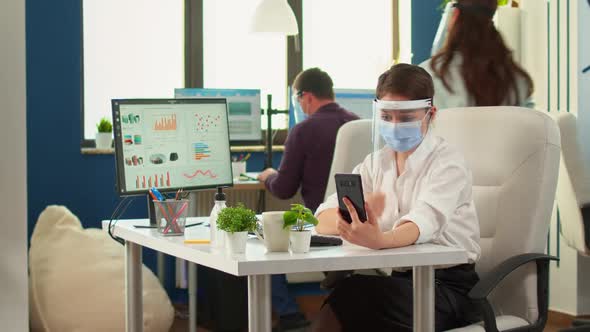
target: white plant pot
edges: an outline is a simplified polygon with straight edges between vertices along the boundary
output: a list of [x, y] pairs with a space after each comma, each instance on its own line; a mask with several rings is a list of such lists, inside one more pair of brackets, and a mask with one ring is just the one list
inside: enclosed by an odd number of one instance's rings
[[112, 145], [112, 133], [96, 133], [96, 138], [95, 136], [96, 142], [96, 148], [99, 149], [110, 149]]
[[226, 236], [226, 247], [229, 252], [233, 254], [240, 254], [245, 253], [246, 249], [246, 244], [248, 236], [248, 232], [237, 232], [233, 233], [225, 232]]
[[309, 252], [310, 248], [311, 236], [312, 235], [310, 230], [302, 231], [298, 231], [292, 230], [290, 233], [290, 237], [291, 251], [294, 253], [305, 253]]

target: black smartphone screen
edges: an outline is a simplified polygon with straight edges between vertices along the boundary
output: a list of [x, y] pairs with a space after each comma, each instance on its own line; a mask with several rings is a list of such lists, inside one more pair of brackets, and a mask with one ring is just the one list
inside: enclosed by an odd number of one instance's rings
[[365, 208], [365, 204], [361, 178], [360, 174], [335, 174], [335, 180], [338, 199], [340, 213], [347, 222], [352, 223], [352, 220], [347, 208], [342, 199], [346, 197], [351, 201], [355, 208], [358, 216], [361, 222], [365, 222], [367, 219]]

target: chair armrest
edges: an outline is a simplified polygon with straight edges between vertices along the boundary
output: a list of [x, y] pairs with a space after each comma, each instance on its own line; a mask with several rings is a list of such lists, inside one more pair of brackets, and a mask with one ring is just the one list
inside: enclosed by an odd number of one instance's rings
[[468, 295], [472, 300], [484, 300], [494, 288], [508, 275], [519, 267], [527, 263], [534, 261], [539, 261], [560, 260], [556, 257], [538, 253], [528, 253], [511, 257], [498, 265], [488, 273], [485, 278], [481, 279], [471, 290]]
[[498, 265], [492, 270], [472, 288], [468, 295], [475, 303], [479, 304], [484, 322], [484, 328], [486, 332], [497, 332], [496, 320], [494, 311], [487, 297], [492, 290], [508, 275], [519, 267], [530, 262], [536, 262], [537, 268], [537, 296], [539, 315], [537, 321], [530, 325], [518, 328], [510, 329], [510, 332], [525, 331], [530, 331], [538, 332], [542, 331], [547, 319], [548, 304], [549, 262], [552, 260], [558, 261], [559, 259], [555, 257], [537, 253], [529, 253], [515, 256], [508, 259]]

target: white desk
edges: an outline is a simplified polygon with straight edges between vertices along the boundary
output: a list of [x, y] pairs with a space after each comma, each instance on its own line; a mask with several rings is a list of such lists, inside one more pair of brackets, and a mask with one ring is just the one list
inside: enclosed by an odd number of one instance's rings
[[[209, 228], [200, 226], [188, 228], [184, 237], [164, 237], [159, 235], [155, 229], [136, 229], [132, 225], [148, 225], [148, 220], [134, 219], [136, 220], [118, 220], [113, 234], [125, 240], [126, 254], [126, 331], [142, 331], [141, 262], [141, 250], [142, 246], [234, 275], [248, 277], [248, 295], [249, 331], [262, 332], [271, 331], [271, 312], [270, 275], [301, 272], [366, 269], [394, 267], [413, 267], [414, 275], [414, 331], [434, 331], [434, 265], [460, 264], [467, 263], [467, 255], [464, 250], [429, 244], [412, 246], [378, 251], [347, 244], [337, 247], [312, 248], [308, 254], [267, 253], [263, 244], [254, 238], [248, 240], [246, 253], [239, 255], [227, 254], [224, 250], [214, 249], [207, 245], [187, 245], [183, 243], [184, 238], [201, 239], [209, 237]], [[207, 218], [190, 218], [189, 222], [207, 221]], [[107, 229], [109, 221], [103, 221], [103, 229]]]

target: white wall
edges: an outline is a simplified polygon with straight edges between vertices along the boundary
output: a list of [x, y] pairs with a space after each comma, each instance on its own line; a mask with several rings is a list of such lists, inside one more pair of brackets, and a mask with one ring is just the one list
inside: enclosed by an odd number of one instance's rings
[[590, 128], [590, 98], [588, 94], [590, 93], [590, 70], [582, 75], [582, 70], [590, 65], [590, 39], [587, 32], [590, 32], [590, 5], [585, 1], [578, 1], [577, 21], [578, 31], [586, 33], [580, 33], [577, 37], [576, 63], [574, 65], [574, 69], [576, 73], [577, 83], [577, 100], [578, 113], [581, 126], [578, 131], [581, 135], [582, 142], [586, 142], [583, 146], [587, 163], [590, 163], [590, 130], [587, 129]]
[[[590, 43], [586, 32], [590, 30], [590, 7], [585, 0], [569, 0], [569, 20], [567, 7], [568, 1], [553, 1], [521, 0], [523, 12], [522, 31], [523, 63], [535, 82], [535, 101], [538, 109], [553, 112], [571, 112], [578, 115], [578, 129], [586, 161], [590, 163], [590, 131], [585, 128], [590, 128], [590, 99], [587, 94], [590, 90], [590, 73], [582, 75], [581, 70], [590, 64]], [[559, 254], [561, 260], [559, 264], [551, 263], [550, 278], [550, 309], [576, 316], [590, 313], [590, 259], [580, 256], [575, 250], [570, 248], [557, 230], [557, 220], [555, 211], [550, 227], [549, 254], [555, 255]], [[568, 25], [570, 44], [568, 53]], [[569, 58], [569, 77], [568, 74], [568, 56]], [[549, 30], [547, 24], [549, 15]]]
[[27, 214], [26, 191], [26, 126], [25, 45], [25, 0], [0, 0], [0, 115], [1, 119], [0, 142], [1, 161], [0, 166], [0, 239], [0, 324], [2, 331], [28, 331], [28, 288], [27, 265]]

